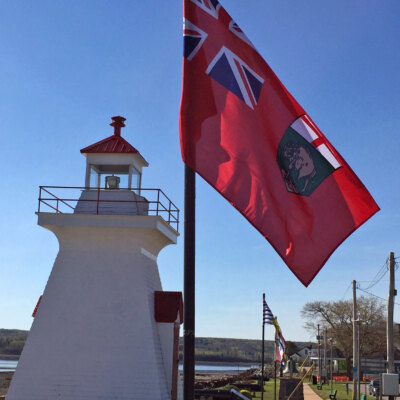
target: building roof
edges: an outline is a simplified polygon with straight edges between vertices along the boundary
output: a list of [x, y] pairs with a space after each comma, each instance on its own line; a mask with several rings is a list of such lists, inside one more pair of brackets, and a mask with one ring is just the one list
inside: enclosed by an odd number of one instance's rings
[[117, 154], [126, 153], [131, 153], [140, 154], [137, 149], [132, 146], [131, 144], [121, 137], [121, 128], [125, 126], [124, 122], [126, 119], [120, 116], [111, 117], [113, 122], [110, 125], [114, 127], [114, 133], [113, 135], [80, 150], [81, 153], [119, 153]]

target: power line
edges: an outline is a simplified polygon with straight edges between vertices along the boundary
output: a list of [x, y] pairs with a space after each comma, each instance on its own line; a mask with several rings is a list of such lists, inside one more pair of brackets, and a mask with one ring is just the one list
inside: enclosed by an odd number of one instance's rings
[[352, 284], [353, 283], [350, 283], [344, 293], [341, 299], [342, 300], [344, 300], [345, 297]]
[[374, 278], [369, 282], [373, 282], [370, 285], [362, 289], [361, 289], [358, 284], [358, 289], [363, 290], [368, 290], [375, 286], [375, 285], [381, 281], [388, 271], [388, 258], [386, 258], [386, 260], [382, 267], [379, 269]]
[[[384, 298], [383, 298], [372, 293], [367, 291], [367, 290], [361, 288], [357, 288], [360, 290], [368, 294], [369, 295], [370, 295], [379, 299], [386, 302], [388, 300]], [[400, 303], [395, 303], [393, 304], [400, 305]]]

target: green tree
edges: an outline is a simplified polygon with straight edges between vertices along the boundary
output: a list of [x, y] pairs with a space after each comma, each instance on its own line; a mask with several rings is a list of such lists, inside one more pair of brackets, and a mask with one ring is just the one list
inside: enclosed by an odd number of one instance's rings
[[293, 355], [299, 351], [298, 347], [295, 342], [290, 341], [286, 341], [286, 348], [285, 352], [288, 357], [289, 355], [289, 357]]

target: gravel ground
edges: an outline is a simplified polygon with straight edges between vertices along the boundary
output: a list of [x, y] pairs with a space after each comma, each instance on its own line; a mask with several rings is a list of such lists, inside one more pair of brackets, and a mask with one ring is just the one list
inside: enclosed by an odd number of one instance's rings
[[9, 386], [14, 372], [0, 372], [0, 397], [6, 395]]

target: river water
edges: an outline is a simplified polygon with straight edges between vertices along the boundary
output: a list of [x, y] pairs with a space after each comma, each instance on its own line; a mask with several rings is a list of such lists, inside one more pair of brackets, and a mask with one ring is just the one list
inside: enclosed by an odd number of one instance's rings
[[[196, 372], [203, 373], [212, 372], [221, 373], [228, 372], [237, 373], [241, 372], [250, 368], [257, 368], [259, 365], [243, 365], [233, 363], [229, 364], [217, 365], [206, 364], [208, 365], [202, 364], [196, 364], [195, 367]], [[0, 360], [0, 372], [11, 371], [15, 371], [18, 361], [16, 360]], [[179, 370], [182, 370], [183, 368], [182, 364], [179, 365]]]
[[15, 370], [18, 362], [17, 360], [0, 360], [0, 372], [13, 371]]

